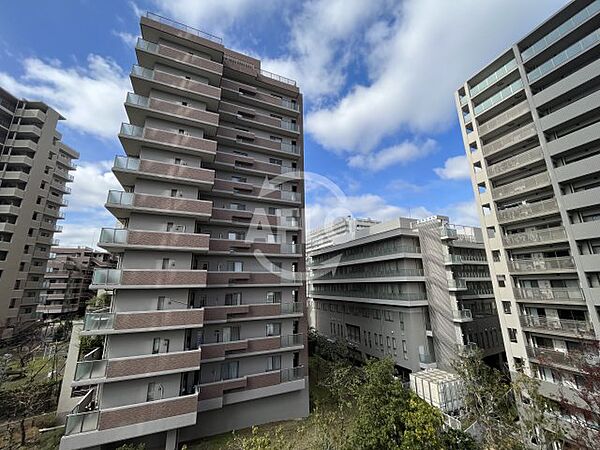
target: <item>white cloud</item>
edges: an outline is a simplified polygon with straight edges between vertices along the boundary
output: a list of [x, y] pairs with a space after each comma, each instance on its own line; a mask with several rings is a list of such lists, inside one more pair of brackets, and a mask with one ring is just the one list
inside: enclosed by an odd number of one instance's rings
[[4, 72], [0, 72], [0, 85], [16, 95], [45, 101], [67, 118], [65, 125], [75, 130], [92, 134], [102, 138], [114, 138], [117, 134], [120, 122], [125, 119], [123, 104], [126, 92], [130, 87], [129, 78], [113, 60], [96, 55], [89, 54], [86, 67], [79, 66], [65, 67], [55, 61], [49, 62], [36, 58], [28, 58], [23, 61], [24, 74], [20, 77], [16, 78]]
[[64, 225], [62, 233], [56, 235], [60, 242], [60, 246], [70, 247], [71, 246], [88, 246], [94, 248], [98, 247], [97, 246], [99, 235], [101, 228], [87, 225], [84, 223], [68, 223]]
[[112, 165], [112, 161], [100, 161], [98, 162], [81, 162], [74, 173], [74, 180], [71, 185], [72, 189], [72, 193], [67, 211], [89, 212], [92, 211], [104, 211], [104, 204], [106, 200], [109, 189], [121, 189], [120, 185], [111, 170]]
[[442, 179], [451, 180], [470, 179], [470, 169], [468, 160], [466, 156], [455, 156], [447, 159], [444, 164], [444, 167], [434, 168], [434, 172]]
[[462, 225], [481, 227], [480, 219], [478, 213], [476, 202], [474, 200], [461, 202], [450, 205], [439, 213], [449, 216], [452, 223]]
[[[475, 0], [442, 1], [438, 0], [404, 0], [397, 11], [391, 10], [387, 26], [378, 22], [373, 25], [364, 44], [370, 82], [354, 86], [348, 94], [332, 105], [309, 113], [306, 122], [307, 129], [319, 143], [331, 150], [370, 151], [385, 137], [399, 131], [433, 132], [446, 126], [455, 118], [453, 92], [467, 77], [565, 3], [565, 0], [554, 0], [543, 2], [523, 2], [519, 0], [491, 0], [483, 2]], [[313, 26], [307, 31], [324, 29], [323, 19], [320, 26]]]
[[139, 37], [138, 35], [135, 35], [131, 33], [121, 31], [113, 30], [112, 29], [112, 34], [117, 37], [128, 47], [134, 48], [136, 44]]
[[387, 203], [385, 199], [378, 195], [372, 194], [364, 194], [362, 195], [344, 197], [324, 196], [320, 197], [318, 202], [308, 204], [306, 213], [307, 229], [311, 230], [332, 222], [338, 218], [350, 215], [363, 218], [370, 218], [384, 221], [393, 219], [400, 216], [421, 218], [429, 216], [433, 214], [423, 206], [411, 208], [401, 207]]
[[382, 150], [368, 154], [359, 154], [351, 156], [348, 160], [349, 167], [362, 168], [375, 172], [388, 168], [396, 164], [404, 164], [414, 160], [422, 158], [434, 151], [437, 145], [433, 139], [428, 139], [420, 144], [413, 141], [406, 141], [400, 144], [386, 148]]

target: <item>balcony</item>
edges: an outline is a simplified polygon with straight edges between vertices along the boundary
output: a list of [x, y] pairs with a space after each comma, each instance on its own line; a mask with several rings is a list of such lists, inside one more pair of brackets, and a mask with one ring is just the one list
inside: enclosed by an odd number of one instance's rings
[[459, 323], [463, 323], [472, 322], [473, 318], [472, 313], [470, 309], [464, 309], [460, 310], [457, 310], [453, 311], [453, 321]]
[[509, 127], [514, 126], [514, 122], [519, 119], [530, 113], [529, 104], [525, 101], [516, 105], [504, 112], [494, 117], [488, 121], [478, 126], [479, 136], [482, 138], [494, 131], [498, 131], [506, 129]]
[[255, 87], [231, 80], [223, 78], [221, 87], [223, 91], [223, 96], [227, 98], [247, 104], [255, 105], [268, 110], [274, 109], [279, 112], [286, 114], [298, 115], [299, 109], [299, 105], [297, 101], [279, 97], [258, 91]]
[[203, 361], [208, 360], [223, 360], [231, 352], [240, 357], [240, 353], [245, 354], [252, 354], [260, 352], [268, 352], [279, 349], [303, 347], [303, 334], [293, 334], [295, 335], [274, 336], [246, 339], [234, 341], [222, 342], [201, 345], [201, 358]]
[[420, 368], [424, 370], [429, 369], [433, 369], [437, 368], [437, 365], [435, 357], [432, 354], [428, 353], [419, 353], [419, 364]]
[[175, 102], [154, 97], [147, 97], [137, 94], [129, 92], [126, 99], [125, 106], [128, 116], [133, 123], [144, 123], [148, 117], [154, 117], [169, 121], [175, 121], [189, 125], [202, 128], [207, 135], [211, 136], [215, 136], [219, 121], [219, 114], [205, 110], [183, 105]]
[[288, 119], [281, 119], [257, 112], [255, 109], [226, 102], [221, 102], [219, 109], [220, 116], [225, 120], [263, 130], [270, 132], [274, 132], [294, 138], [298, 136], [299, 132], [299, 127], [297, 123]]
[[196, 328], [203, 325], [204, 319], [204, 309], [168, 309], [170, 310], [148, 311], [134, 311], [119, 313], [115, 313], [104, 311], [89, 312], [85, 314], [83, 330], [84, 334], [98, 334], [132, 332], [139, 331], [157, 329], [167, 329]]
[[132, 85], [136, 93], [148, 97], [150, 96], [152, 90], [158, 87], [163, 91], [177, 95], [181, 95], [199, 100], [205, 103], [210, 110], [216, 110], [220, 99], [221, 92], [220, 88], [198, 81], [187, 79], [182, 76], [169, 73], [163, 71], [150, 69], [136, 65], [134, 65], [130, 76]]
[[458, 239], [458, 233], [456, 229], [448, 227], [449, 226], [442, 226], [440, 230], [440, 235], [442, 240], [451, 240]]
[[305, 377], [305, 371], [303, 366], [288, 368], [261, 373], [249, 375], [237, 378], [216, 380], [212, 382], [199, 385], [198, 401], [208, 400], [221, 397], [227, 394], [228, 391], [241, 389], [248, 390], [266, 387], [302, 379]]
[[520, 302], [529, 303], [554, 304], [563, 304], [567, 305], [572, 304], [584, 304], [586, 303], [583, 291], [579, 288], [540, 288], [514, 287], [514, 293], [515, 299]]
[[136, 289], [143, 289], [172, 287], [187, 288], [206, 287], [207, 272], [200, 270], [179, 270], [171, 269], [167, 270], [145, 269], [100, 269], [96, 268], [93, 273], [91, 289], [125, 289], [129, 288]]
[[232, 319], [242, 319], [249, 320], [259, 318], [264, 318], [288, 315], [297, 316], [303, 315], [303, 304], [300, 302], [293, 302], [289, 303], [268, 303], [240, 305], [208, 306], [204, 308], [204, 322], [214, 322], [218, 323]]
[[453, 255], [445, 255], [445, 259], [444, 261], [445, 265], [462, 265], [463, 263], [463, 259], [461, 255], [457, 255], [451, 254]]
[[237, 253], [242, 254], [253, 254], [256, 252], [260, 252], [265, 254], [282, 255], [289, 255], [298, 256], [302, 251], [299, 244], [285, 243], [273, 243], [257, 242], [242, 240], [235, 240], [211, 238], [210, 241], [209, 252], [216, 254], [224, 254], [229, 255]]
[[545, 365], [558, 366], [568, 368], [576, 367], [580, 363], [580, 359], [583, 355], [583, 353], [577, 351], [569, 352], [557, 350], [550, 348], [538, 347], [526, 345], [525, 348], [529, 358]]
[[123, 123], [120, 130], [119, 137], [124, 149], [129, 156], [139, 156], [140, 152], [142, 146], [151, 147], [174, 152], [190, 154], [196, 156], [212, 161], [215, 157], [217, 144], [216, 141], [209, 140], [198, 137], [177, 133], [169, 130], [146, 127], [141, 127], [125, 123]]
[[508, 261], [509, 272], [521, 274], [522, 273], [542, 273], [569, 272], [575, 272], [576, 270], [573, 258], [569, 256], [569, 257], [546, 258], [532, 259], [520, 259]]
[[467, 281], [462, 278], [458, 278], [454, 279], [448, 279], [448, 287], [449, 291], [466, 291], [467, 289]]
[[220, 286], [225, 287], [232, 287], [244, 285], [256, 286], [261, 285], [265, 286], [290, 285], [298, 285], [302, 283], [300, 276], [296, 273], [259, 272], [246, 272], [224, 271], [222, 272], [209, 272], [207, 280], [208, 284], [212, 287]]
[[257, 160], [251, 157], [241, 155], [219, 152], [216, 157], [214, 164], [229, 169], [235, 169], [236, 171], [252, 173], [258, 174], [262, 176], [266, 173], [274, 175], [281, 175], [287, 173], [292, 173], [296, 171], [296, 169], [290, 166], [274, 164]]
[[537, 131], [534, 123], [530, 123], [488, 144], [483, 145], [482, 150], [483, 155], [486, 157], [497, 154], [502, 151], [512, 148], [526, 141], [537, 138]]
[[394, 270], [365, 271], [355, 272], [349, 272], [345, 273], [341, 270], [337, 270], [334, 275], [333, 271], [328, 271], [321, 275], [317, 273], [314, 273], [313, 283], [316, 284], [332, 282], [338, 282], [344, 280], [353, 280], [353, 282], [378, 282], [382, 279], [390, 278], [391, 279], [401, 279], [420, 278], [424, 277], [424, 269], [402, 268]]
[[212, 202], [208, 201], [182, 198], [180, 197], [169, 197], [146, 194], [141, 194], [117, 191], [109, 190], [107, 201], [105, 206], [111, 213], [117, 217], [128, 217], [131, 211], [147, 212], [153, 214], [167, 214], [176, 216], [191, 217], [199, 218], [198, 216], [210, 217], [212, 212]]
[[221, 126], [218, 131], [217, 139], [227, 145], [232, 145], [239, 148], [254, 151], [264, 152], [275, 155], [293, 157], [299, 155], [300, 151], [298, 146], [291, 143], [257, 137], [254, 133], [227, 127]]
[[209, 248], [209, 235], [188, 233], [135, 230], [122, 229], [102, 228], [99, 241], [99, 245], [109, 251], [122, 251], [125, 249], [145, 249], [193, 252], [206, 252]]
[[[369, 299], [370, 302], [377, 303], [377, 300], [382, 300], [399, 301], [417, 303], [427, 302], [427, 297], [426, 293], [392, 292], [385, 291], [359, 290], [344, 290], [335, 286], [331, 289], [331, 285], [322, 285], [311, 289], [310, 295], [317, 298], [340, 300], [344, 301], [348, 298]], [[328, 289], [321, 289], [325, 287]]]
[[469, 91], [471, 98], [474, 98], [482, 92], [486, 90], [490, 87], [496, 84], [507, 75], [513, 71], [517, 68], [517, 64], [515, 59], [511, 59], [511, 60], [498, 69], [493, 73], [480, 82], [476, 85], [469, 89]]
[[509, 183], [500, 187], [494, 188], [492, 190], [492, 195], [495, 200], [505, 200], [510, 198], [517, 197], [529, 192], [551, 186], [551, 181], [547, 172], [543, 172], [538, 174]]
[[261, 213], [260, 214], [250, 210], [249, 210], [214, 208], [212, 210], [211, 222], [229, 224], [241, 224], [249, 226], [254, 220], [254, 224], [267, 224], [272, 227], [299, 228], [300, 224], [298, 217], [270, 215]]
[[515, 207], [498, 210], [497, 215], [498, 222], [502, 224], [529, 220], [530, 219], [542, 217], [559, 213], [556, 198], [551, 198], [549, 199], [534, 203], [527, 203]]
[[192, 54], [167, 45], [150, 42], [139, 37], [136, 44], [136, 52], [139, 63], [143, 66], [149, 67], [153, 67], [158, 63], [163, 65], [166, 59], [167, 65], [175, 67], [185, 71], [194, 71], [207, 78], [216, 85], [222, 75], [223, 65], [207, 58]]
[[286, 191], [282, 190], [277, 186], [256, 185], [248, 183], [220, 179], [216, 179], [212, 190], [228, 194], [234, 197], [246, 197], [257, 200], [281, 201], [298, 203], [301, 202], [301, 194], [298, 192]]
[[564, 227], [560, 227], [550, 228], [511, 234], [502, 236], [502, 240], [506, 248], [524, 247], [548, 244], [567, 241], [567, 236]]
[[540, 146], [532, 149], [511, 157], [495, 164], [487, 167], [487, 174], [490, 179], [494, 178], [498, 176], [507, 174], [513, 171], [524, 169], [531, 164], [541, 161], [543, 161], [544, 157]]
[[141, 178], [167, 182], [174, 181], [180, 184], [187, 184], [194, 185], [206, 190], [210, 190], [214, 181], [214, 171], [209, 169], [165, 162], [121, 156], [116, 156], [112, 169], [119, 182], [123, 185], [134, 185], [137, 178]]
[[512, 97], [516, 92], [522, 91], [523, 87], [523, 83], [520, 78], [508, 86], [474, 107], [474, 112], [475, 116], [477, 116], [499, 104]]
[[594, 338], [595, 335], [592, 323], [587, 321], [579, 320], [562, 319], [553, 317], [543, 316], [520, 315], [520, 322], [522, 327], [534, 332], [545, 333], [555, 335], [564, 335], [582, 338]]

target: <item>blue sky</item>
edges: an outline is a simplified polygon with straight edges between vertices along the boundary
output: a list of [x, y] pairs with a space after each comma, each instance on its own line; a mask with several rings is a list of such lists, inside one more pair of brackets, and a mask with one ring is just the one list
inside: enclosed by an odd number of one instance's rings
[[[128, 73], [135, 60], [133, 48], [139, 29], [139, 15], [149, 10], [223, 37], [225, 45], [263, 59], [263, 68], [297, 80], [305, 96], [305, 170], [314, 174], [307, 183], [307, 205], [310, 228], [346, 214], [385, 220], [400, 215], [424, 216], [435, 212], [450, 215], [457, 223], [476, 224], [477, 219], [452, 92], [473, 73], [567, 2], [563, 0], [525, 2], [518, 0], [316, 0], [302, 2], [289, 0], [226, 0], [66, 1], [57, 3], [40, 1], [4, 3], [0, 19], [0, 85], [22, 97], [47, 101], [68, 119], [61, 126], [64, 141], [81, 152], [61, 244], [94, 245], [101, 227], [115, 224], [103, 207], [108, 188], [119, 188], [110, 171], [114, 156], [122, 153], [116, 136], [121, 122], [126, 120], [122, 103], [130, 87]], [[333, 195], [319, 176], [326, 177], [340, 188], [346, 197]]]

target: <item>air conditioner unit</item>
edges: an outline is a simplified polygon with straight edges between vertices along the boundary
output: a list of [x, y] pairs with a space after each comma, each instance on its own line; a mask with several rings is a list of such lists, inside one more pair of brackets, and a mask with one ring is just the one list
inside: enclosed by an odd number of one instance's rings
[[177, 232], [184, 232], [185, 230], [185, 226], [181, 225], [178, 225], [174, 226], [174, 231]]

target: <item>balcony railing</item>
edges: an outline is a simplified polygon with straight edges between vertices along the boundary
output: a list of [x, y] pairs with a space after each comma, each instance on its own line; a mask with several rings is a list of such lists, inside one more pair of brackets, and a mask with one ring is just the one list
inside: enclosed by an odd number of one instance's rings
[[556, 350], [552, 348], [537, 347], [529, 345], [525, 347], [528, 356], [545, 364], [556, 364], [564, 366], [573, 366], [582, 355], [582, 353], [577, 351], [569, 352]]
[[473, 318], [472, 313], [470, 309], [461, 309], [463, 310], [459, 310], [453, 311], [453, 317], [454, 321], [461, 322], [469, 322], [473, 320]]
[[94, 312], [86, 313], [84, 320], [83, 331], [96, 331], [113, 329], [114, 325], [115, 318], [115, 314], [107, 311], [102, 312]]
[[514, 293], [516, 300], [527, 300], [535, 302], [550, 303], [565, 303], [574, 302], [581, 303], [585, 301], [583, 291], [579, 288], [540, 288], [518, 287], [514, 287]]
[[126, 244], [127, 240], [128, 230], [126, 229], [122, 229], [102, 228], [101, 231], [99, 241], [100, 244]]
[[[341, 256], [340, 263], [358, 260], [378, 257], [401, 253], [420, 253], [421, 251], [420, 247], [408, 245], [391, 245], [384, 248], [368, 251], [362, 251], [348, 255], [343, 253]], [[313, 257], [313, 268], [319, 268], [321, 265], [325, 267], [331, 265], [330, 259], [335, 258], [335, 255], [324, 255], [326, 256]], [[337, 266], [337, 261], [333, 264]]]
[[525, 245], [534, 245], [557, 241], [567, 241], [567, 236], [565, 230], [561, 225], [561, 227], [551, 228], [512, 234], [503, 236], [502, 240], [505, 246], [509, 247]]
[[467, 285], [466, 280], [465, 280], [461, 278], [456, 278], [458, 279], [449, 279], [448, 282], [448, 288], [451, 290], [465, 290], [467, 289]]
[[484, 156], [490, 156], [504, 149], [537, 135], [535, 124], [531, 123], [516, 130], [501, 138], [491, 142], [491, 143], [483, 145], [482, 152]]
[[290, 302], [286, 303], [281, 303], [281, 314], [295, 314], [302, 313], [303, 309], [303, 305], [302, 302]]
[[296, 380], [301, 379], [305, 377], [305, 370], [304, 366], [297, 366], [299, 367], [287, 368], [281, 369], [280, 374], [280, 379], [282, 383]]
[[104, 378], [106, 376], [107, 360], [96, 360], [82, 361], [78, 362], [76, 368], [75, 372], [74, 381], [83, 381], [96, 379], [100, 378]]
[[209, 40], [222, 45], [222, 38], [200, 30], [189, 26], [179, 22], [164, 17], [154, 13], [146, 12], [146, 17], [152, 20], [172, 27], [188, 33], [192, 34], [201, 38]]
[[512, 59], [489, 76], [479, 83], [472, 88], [470, 88], [470, 93], [471, 97], [474, 97], [494, 84], [499, 80], [509, 73], [513, 71], [517, 66], [516, 60]]
[[109, 204], [127, 206], [132, 206], [134, 201], [135, 194], [130, 192], [125, 192], [113, 190], [109, 190], [106, 204]]
[[461, 255], [456, 255], [452, 254], [454, 255], [445, 255], [445, 263], [448, 264], [463, 264], [463, 259]]
[[558, 206], [555, 198], [541, 201], [536, 203], [524, 204], [514, 207], [497, 211], [498, 222], [503, 223], [527, 219], [547, 215], [558, 212]]
[[573, 258], [569, 256], [569, 257], [546, 258], [532, 259], [521, 259], [513, 260], [508, 262], [509, 271], [515, 273], [542, 272], [548, 272], [568, 270], [571, 271], [575, 271], [575, 264]]
[[266, 77], [283, 83], [293, 85], [291, 86], [296, 86], [296, 81], [271, 72], [264, 70], [260, 70], [260, 74]]
[[447, 240], [454, 239], [458, 239], [458, 233], [456, 229], [448, 227], [449, 226], [442, 226], [440, 230], [440, 233], [441, 239]]
[[589, 48], [600, 42], [600, 30], [596, 30], [584, 38], [562, 51], [527, 74], [528, 82], [533, 82], [582, 53]]
[[545, 331], [567, 333], [579, 336], [594, 336], [594, 331], [592, 323], [587, 321], [579, 320], [563, 319], [545, 316], [541, 316], [521, 315], [520, 320], [522, 327], [540, 329]]
[[524, 167], [526, 165], [534, 162], [543, 160], [543, 154], [540, 146], [532, 149], [487, 167], [487, 172], [489, 177], [497, 176], [508, 172], [512, 170]]
[[595, 0], [585, 8], [574, 15], [566, 21], [529, 47], [521, 52], [521, 55], [524, 61], [528, 60], [542, 51], [576, 28], [589, 18], [600, 10], [600, 0]]
[[303, 334], [294, 334], [290, 335], [284, 335], [279, 339], [281, 339], [280, 344], [282, 348], [291, 347], [302, 346], [303, 344]]
[[550, 178], [547, 172], [543, 172], [532, 176], [512, 182], [492, 190], [492, 194], [495, 199], [498, 200], [520, 195], [526, 192], [537, 189], [550, 186], [551, 184]]
[[313, 289], [309, 292], [311, 296], [327, 296], [359, 298], [379, 299], [403, 301], [426, 301], [427, 297], [426, 293], [402, 293], [390, 292], [358, 291], [336, 290], [327, 289], [329, 290]]
[[520, 78], [514, 82], [483, 102], [474, 107], [474, 112], [476, 116], [487, 110], [500, 103], [504, 100], [510, 97], [515, 93], [523, 89], [523, 84]]
[[482, 124], [478, 126], [478, 130], [481, 137], [488, 133], [504, 125], [510, 124], [515, 119], [524, 115], [530, 111], [528, 104], [525, 100], [524, 102], [518, 104], [497, 116]]
[[335, 275], [331, 272], [328, 272], [320, 276], [315, 273], [315, 280], [345, 279], [364, 278], [400, 277], [421, 277], [425, 275], [423, 269], [397, 269], [395, 270], [383, 270], [379, 271], [357, 272], [344, 273], [338, 270]]

